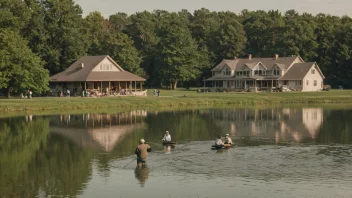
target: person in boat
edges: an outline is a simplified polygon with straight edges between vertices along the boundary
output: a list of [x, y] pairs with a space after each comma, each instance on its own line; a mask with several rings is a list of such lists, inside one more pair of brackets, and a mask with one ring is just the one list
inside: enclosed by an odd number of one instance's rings
[[218, 135], [218, 137], [215, 141], [215, 147], [217, 148], [221, 148], [225, 145], [224, 144], [222, 140], [222, 136], [220, 135]]
[[232, 140], [229, 136], [229, 134], [226, 134], [224, 144], [226, 146], [231, 146], [232, 144]]
[[143, 139], [141, 139], [139, 143], [140, 143], [138, 147], [136, 148], [135, 153], [137, 156], [137, 165], [140, 164], [142, 164], [144, 166], [146, 165], [147, 161], [148, 152], [151, 152], [151, 147], [147, 144], [145, 144], [145, 140]]
[[165, 133], [165, 134], [162, 140], [163, 143], [170, 143], [171, 141], [171, 134], [170, 136], [168, 129]]

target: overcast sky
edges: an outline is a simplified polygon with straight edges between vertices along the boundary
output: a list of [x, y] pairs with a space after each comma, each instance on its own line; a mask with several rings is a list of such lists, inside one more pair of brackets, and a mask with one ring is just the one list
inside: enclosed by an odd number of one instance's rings
[[128, 14], [132, 14], [136, 12], [147, 10], [152, 11], [156, 9], [161, 9], [171, 11], [179, 11], [182, 9], [186, 9], [191, 12], [197, 9], [206, 8], [212, 11], [231, 11], [237, 13], [244, 9], [253, 10], [268, 10], [277, 9], [283, 12], [287, 10], [294, 9], [300, 13], [307, 12], [315, 14], [319, 13], [323, 13], [341, 16], [346, 15], [352, 16], [352, 0], [75, 0], [75, 2], [81, 6], [85, 15], [93, 11], [100, 11], [105, 17], [118, 12], [124, 12]]

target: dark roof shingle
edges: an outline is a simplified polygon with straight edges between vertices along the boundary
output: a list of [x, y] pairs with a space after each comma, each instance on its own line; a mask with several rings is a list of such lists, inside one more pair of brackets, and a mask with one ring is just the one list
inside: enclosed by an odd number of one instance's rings
[[306, 75], [315, 63], [311, 62], [306, 62], [308, 63], [297, 63], [291, 66], [289, 70], [279, 79], [281, 80], [302, 80]]
[[[145, 81], [145, 79], [131, 73], [123, 70], [113, 59], [106, 55], [100, 56], [84, 56], [80, 58], [70, 66], [64, 71], [54, 75], [50, 77], [51, 81], [58, 82], [73, 82], [96, 81]], [[120, 71], [91, 71], [101, 62], [106, 58], [111, 61]]]

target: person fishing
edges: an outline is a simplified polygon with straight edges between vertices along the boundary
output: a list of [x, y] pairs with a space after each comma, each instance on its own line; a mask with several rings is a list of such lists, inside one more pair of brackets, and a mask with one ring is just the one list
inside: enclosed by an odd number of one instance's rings
[[215, 147], [217, 148], [221, 148], [225, 145], [224, 144], [222, 140], [222, 136], [220, 135], [218, 135], [218, 137], [215, 141]]
[[232, 140], [229, 136], [229, 134], [226, 134], [224, 144], [230, 146], [232, 145]]
[[140, 164], [142, 164], [144, 166], [146, 165], [147, 161], [148, 152], [151, 152], [151, 147], [147, 144], [145, 144], [145, 140], [143, 139], [142, 139], [138, 142], [140, 143], [139, 146], [138, 145], [135, 151], [136, 156], [137, 154], [137, 165]]
[[163, 143], [167, 143], [171, 142], [171, 134], [170, 136], [168, 129], [165, 133], [165, 134], [162, 140]]

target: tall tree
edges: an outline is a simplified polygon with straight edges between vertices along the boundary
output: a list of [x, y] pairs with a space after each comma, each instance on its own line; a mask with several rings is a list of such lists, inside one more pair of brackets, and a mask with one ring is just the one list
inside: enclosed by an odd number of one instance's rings
[[45, 26], [50, 36], [47, 41], [45, 52], [42, 57], [46, 62], [46, 67], [50, 72], [52, 74], [59, 72], [67, 68], [70, 64], [81, 56], [86, 54], [88, 42], [87, 35], [87, 31], [84, 25], [82, 15], [82, 9], [71, 0], [43, 0], [43, 4], [45, 12]]
[[49, 78], [47, 70], [43, 68], [43, 65], [39, 57], [37, 56], [28, 48], [27, 43], [20, 35], [18, 32], [13, 31], [9, 29], [0, 29], [0, 88], [5, 88], [8, 92], [9, 97], [11, 91], [21, 91], [21, 89], [25, 89], [29, 88], [37, 92], [45, 91], [47, 89], [48, 85]]
[[176, 24], [172, 24], [165, 32], [165, 37], [161, 41], [159, 45], [159, 50], [158, 54], [159, 60], [159, 70], [163, 80], [171, 84], [173, 89], [176, 89], [178, 82], [182, 82], [192, 80], [196, 78], [201, 72], [201, 68], [205, 66], [201, 64], [201, 54], [197, 51], [198, 47], [195, 40], [192, 37], [191, 32], [187, 28], [180, 26]]
[[144, 75], [144, 71], [143, 70], [140, 66], [141, 60], [138, 50], [134, 47], [133, 42], [127, 35], [121, 32], [110, 32], [106, 34], [102, 43], [102, 54], [108, 54], [119, 64], [126, 70], [138, 75]]
[[88, 32], [89, 43], [88, 54], [91, 55], [103, 55], [101, 54], [102, 48], [102, 43], [106, 34], [108, 34], [109, 30], [109, 21], [108, 21], [102, 16], [100, 12], [95, 11], [88, 14], [89, 15], [85, 18], [85, 22], [87, 26]]

